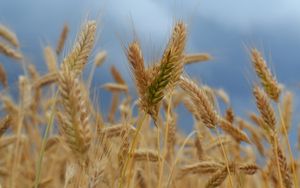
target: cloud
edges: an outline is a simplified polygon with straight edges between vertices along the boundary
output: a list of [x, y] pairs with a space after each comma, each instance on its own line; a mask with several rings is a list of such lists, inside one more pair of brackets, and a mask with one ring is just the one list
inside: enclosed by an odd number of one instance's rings
[[134, 28], [139, 35], [147, 35], [151, 34], [151, 35], [155, 40], [160, 38], [168, 33], [169, 29], [172, 25], [172, 18], [164, 8], [158, 4], [153, 1], [149, 0], [139, 1], [141, 0], [128, 0], [124, 1], [110, 0], [106, 6], [107, 8], [106, 12], [110, 19], [118, 25], [123, 29], [126, 28], [130, 28], [135, 27]]
[[235, 24], [243, 27], [247, 27], [259, 24], [259, 25], [266, 24], [277, 24], [286, 21], [291, 18], [300, 17], [299, 10], [300, 12], [300, 4], [292, 0], [282, 1], [274, 1], [270, 0], [262, 1], [257, 0], [247, 1], [238, 1], [230, 0], [222, 4], [217, 5], [216, 1], [205, 1], [204, 6], [206, 11], [198, 11], [207, 17], [216, 18], [220, 21], [224, 23]]
[[297, 28], [300, 29], [300, 7], [300, 1], [296, 0], [245, 0], [240, 1], [232, 0], [221, 1], [217, 0], [204, 0], [198, 1], [188, 0], [182, 1], [178, 0], [174, 1], [168, 1], [162, 2], [157, 0], [156, 3], [158, 4], [162, 4], [171, 14], [176, 15], [180, 14], [187, 18], [189, 13], [191, 17], [196, 19], [200, 17], [205, 18], [218, 23], [218, 24], [233, 27], [237, 29], [245, 31], [253, 27], [267, 27], [271, 25], [279, 25], [285, 23], [296, 24]]

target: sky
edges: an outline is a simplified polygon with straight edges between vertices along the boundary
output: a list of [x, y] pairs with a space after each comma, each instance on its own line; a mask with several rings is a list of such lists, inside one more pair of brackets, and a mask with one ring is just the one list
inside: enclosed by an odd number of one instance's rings
[[[42, 73], [46, 71], [43, 56], [43, 46], [48, 45], [55, 46], [64, 22], [70, 26], [70, 34], [63, 54], [67, 54], [73, 43], [82, 23], [88, 19], [96, 19], [99, 24], [99, 30], [96, 44], [92, 57], [99, 51], [104, 50], [108, 51], [108, 58], [104, 66], [97, 70], [93, 84], [96, 87], [112, 79], [108, 71], [111, 65], [115, 65], [122, 72], [128, 83], [132, 83], [132, 79], [124, 53], [123, 46], [127, 44], [137, 35], [141, 43], [143, 51], [147, 60], [152, 61], [160, 57], [176, 20], [182, 20], [188, 25], [188, 42], [186, 50], [188, 53], [203, 52], [210, 53], [215, 59], [204, 64], [197, 64], [186, 67], [185, 72], [193, 78], [198, 78], [201, 82], [216, 88], [222, 88], [229, 93], [233, 107], [238, 115], [244, 117], [249, 110], [255, 110], [255, 104], [251, 92], [251, 86], [256, 81], [251, 66], [249, 55], [249, 49], [255, 47], [262, 51], [277, 79], [288, 89], [295, 93], [295, 105], [294, 124], [297, 125], [300, 119], [296, 114], [300, 111], [299, 79], [300, 67], [300, 0], [245, 0], [241, 1], [231, 0], [222, 1], [216, 0], [171, 0], [167, 1], [155, 0], [64, 0], [29, 0], [25, 1], [15, 0], [0, 0], [0, 23], [7, 25], [16, 32], [22, 45], [22, 49], [27, 59], [35, 63], [38, 69]], [[16, 75], [21, 74], [21, 66], [16, 63], [12, 63], [0, 55], [0, 61], [7, 68], [11, 83], [15, 83], [17, 79]], [[192, 127], [192, 120], [186, 111], [180, 110], [180, 123], [183, 130], [191, 131]], [[103, 113], [108, 104], [109, 94], [100, 89], [99, 98]], [[291, 136], [294, 140], [297, 131], [293, 131]], [[134, 95], [134, 85], [130, 85], [131, 89]], [[87, 70], [91, 67], [91, 63], [88, 63]], [[292, 130], [297, 130], [295, 125]]]

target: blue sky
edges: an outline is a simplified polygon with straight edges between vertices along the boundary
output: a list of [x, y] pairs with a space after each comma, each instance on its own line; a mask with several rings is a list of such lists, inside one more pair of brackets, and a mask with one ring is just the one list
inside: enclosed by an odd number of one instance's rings
[[[96, 71], [94, 85], [100, 85], [107, 81], [111, 80], [108, 69], [112, 64], [116, 65], [122, 72], [128, 83], [132, 82], [127, 63], [122, 47], [132, 40], [135, 32], [141, 42], [146, 59], [150, 61], [159, 57], [167, 41], [173, 24], [178, 19], [184, 20], [188, 24], [189, 34], [187, 52], [208, 52], [214, 56], [214, 60], [208, 63], [200, 65], [192, 65], [186, 68], [186, 72], [193, 78], [197, 78], [208, 85], [218, 88], [223, 88], [229, 93], [232, 100], [232, 104], [238, 115], [244, 116], [248, 110], [253, 110], [255, 106], [251, 93], [251, 85], [255, 79], [251, 66], [248, 51], [249, 47], [257, 47], [262, 51], [279, 81], [289, 89], [295, 92], [295, 111], [300, 112], [299, 104], [300, 42], [300, 0], [246, 0], [242, 1], [228, 0], [224, 1], [210, 0], [195, 1], [191, 0], [160, 1], [156, 0], [88, 0], [84, 1], [78, 0], [44, 0], [40, 1], [30, 0], [25, 1], [15, 0], [0, 0], [0, 22], [7, 25], [15, 31], [19, 37], [22, 45], [22, 49], [26, 54], [28, 59], [36, 64], [40, 72], [45, 72], [42, 47], [47, 44], [55, 46], [62, 27], [65, 22], [69, 24], [71, 32], [65, 51], [67, 53], [79, 29], [82, 22], [88, 18], [96, 19], [99, 23], [99, 30], [97, 43], [93, 55], [102, 49], [108, 50], [108, 58], [106, 64], [100, 69]], [[11, 83], [15, 83], [16, 79], [15, 75], [21, 73], [21, 68], [18, 64], [10, 62], [0, 55], [0, 60], [8, 70]], [[100, 99], [103, 110], [109, 104], [105, 102], [108, 96], [106, 92], [100, 90]], [[187, 122], [184, 129], [190, 130], [192, 126], [192, 120], [184, 121], [179, 122]], [[187, 112], [180, 110], [180, 117], [188, 117]], [[295, 124], [300, 122], [300, 118], [295, 116], [294, 120]], [[291, 135], [295, 139], [295, 130]]]

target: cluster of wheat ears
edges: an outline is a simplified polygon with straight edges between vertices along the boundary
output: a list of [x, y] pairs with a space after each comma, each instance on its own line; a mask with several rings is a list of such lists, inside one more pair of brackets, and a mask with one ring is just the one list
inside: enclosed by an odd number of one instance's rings
[[[294, 158], [288, 136], [291, 125], [293, 95], [278, 83], [258, 50], [252, 49], [250, 54], [253, 67], [259, 81], [253, 83], [253, 94], [258, 113], [249, 113], [249, 119], [237, 117], [231, 107], [228, 95], [222, 90], [217, 90], [191, 80], [183, 71], [186, 64], [210, 60], [211, 56], [205, 53], [189, 54], [185, 52], [187, 32], [186, 25], [180, 21], [176, 22], [167, 45], [160, 60], [146, 67], [139, 42], [135, 40], [128, 44], [125, 51], [139, 99], [133, 100], [129, 94], [128, 86], [118, 70], [113, 65], [110, 70], [115, 81], [102, 86], [112, 94], [111, 108], [107, 110], [108, 117], [103, 117], [95, 101], [90, 99], [90, 88], [95, 69], [101, 66], [107, 55], [105, 51], [101, 51], [95, 56], [92, 69], [88, 79], [83, 81], [82, 74], [94, 45], [97, 25], [96, 21], [87, 21], [83, 25], [74, 45], [64, 58], [60, 58], [69, 29], [66, 24], [63, 29], [55, 51], [49, 46], [45, 47], [44, 54], [48, 72], [41, 76], [34, 65], [25, 61], [16, 35], [5, 26], [0, 25], [0, 53], [21, 63], [25, 73], [18, 78], [19, 99], [12, 99], [4, 67], [0, 63], [0, 81], [3, 86], [0, 94], [1, 108], [0, 135], [0, 182], [2, 187], [89, 187], [137, 187], [141, 188], [188, 187], [250, 187], [278, 187], [283, 188], [298, 187], [299, 164]], [[194, 118], [194, 130], [187, 136], [178, 130], [176, 109], [181, 102]], [[228, 107], [223, 114], [218, 107], [217, 101], [223, 101]], [[134, 108], [138, 108], [138, 115], [132, 112]]]

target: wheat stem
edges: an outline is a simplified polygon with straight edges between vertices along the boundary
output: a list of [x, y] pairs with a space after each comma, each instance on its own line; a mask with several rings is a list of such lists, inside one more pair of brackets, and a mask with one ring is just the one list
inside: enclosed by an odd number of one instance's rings
[[[39, 187], [40, 179], [41, 175], [42, 163], [45, 151], [46, 142], [47, 142], [50, 131], [53, 125], [54, 118], [55, 114], [55, 106], [56, 102], [54, 102], [52, 106], [52, 108], [50, 118], [47, 125], [43, 138], [42, 144], [39, 156], [36, 167], [36, 176], [34, 184], [34, 187], [37, 188]], [[59, 91], [58, 93], [57, 91], [54, 97], [54, 101], [56, 101]]]
[[290, 157], [290, 159], [293, 175], [294, 182], [295, 188], [298, 188], [298, 182], [295, 166], [294, 159], [291, 147], [289, 140], [287, 131], [285, 123], [283, 120], [283, 118], [280, 106], [279, 107], [279, 103], [277, 103], [278, 113], [279, 111], [279, 116], [282, 126], [284, 134], [284, 138], [285, 137], [288, 148], [289, 153]]
[[183, 143], [179, 150], [178, 151], [174, 161], [174, 165], [173, 163], [170, 174], [168, 178], [168, 179], [167, 183], [168, 182], [166, 187], [168, 188], [170, 185], [171, 184], [173, 175], [175, 168], [176, 165], [179, 160], [179, 156], [182, 154], [184, 147], [192, 136], [197, 133], [196, 131], [192, 131], [186, 138]]
[[87, 90], [90, 90], [94, 76], [96, 68], [96, 64], [94, 63], [93, 62], [91, 70], [89, 74], [89, 76], [87, 82]]
[[167, 147], [169, 127], [169, 123], [171, 111], [172, 94], [172, 91], [169, 95], [168, 101], [168, 105], [166, 117], [166, 123], [164, 139], [164, 151], [163, 156], [162, 163], [160, 167], [159, 175], [158, 188], [161, 188], [162, 179], [164, 167], [164, 164], [167, 152]]
[[[157, 150], [159, 157], [161, 154], [161, 152], [160, 141], [161, 143], [160, 138], [160, 127], [158, 126], [156, 126], [157, 130]], [[161, 174], [161, 168], [163, 168], [162, 164], [163, 166], [162, 161], [165, 160], [160, 158], [158, 162], [158, 186], [159, 186], [161, 179], [160, 172]]]
[[223, 143], [220, 138], [220, 135], [216, 127], [214, 129], [217, 135], [217, 137], [219, 144], [220, 144], [224, 159], [225, 159], [227, 171], [228, 171], [229, 180], [231, 188], [233, 188], [233, 182], [230, 170], [228, 157], [227, 156]]
[[[24, 118], [25, 109], [24, 104], [24, 100], [21, 100], [19, 107], [18, 114], [17, 129], [16, 136], [17, 134], [16, 144], [14, 148], [13, 157], [13, 163], [11, 169], [11, 178], [9, 184], [10, 182], [10, 187], [15, 187], [15, 183], [16, 183], [15, 179], [16, 177], [16, 173], [19, 173], [17, 172], [16, 171], [17, 167], [18, 167], [21, 156], [20, 153], [20, 145], [21, 143], [20, 139], [22, 131], [23, 124]], [[24, 71], [26, 72], [26, 68]]]
[[272, 138], [271, 138], [273, 143], [272, 144], [274, 145], [275, 153], [276, 160], [277, 170], [279, 180], [280, 184], [280, 187], [283, 188], [284, 188], [283, 183], [282, 175], [280, 170], [280, 166], [278, 152], [278, 142], [276, 133], [273, 132], [272, 134]]
[[[123, 179], [125, 176], [127, 169], [128, 165], [131, 167], [129, 167], [130, 169], [128, 170], [131, 170], [132, 157], [135, 150], [136, 144], [137, 144], [138, 136], [141, 130], [143, 123], [146, 118], [147, 115], [144, 112], [141, 119], [137, 124], [137, 129], [135, 134], [131, 145], [129, 149], [129, 154], [126, 159], [124, 166], [122, 170], [118, 188], [122, 188], [123, 180]], [[128, 184], [129, 186], [129, 181]]]

